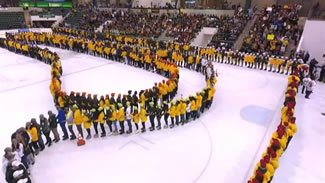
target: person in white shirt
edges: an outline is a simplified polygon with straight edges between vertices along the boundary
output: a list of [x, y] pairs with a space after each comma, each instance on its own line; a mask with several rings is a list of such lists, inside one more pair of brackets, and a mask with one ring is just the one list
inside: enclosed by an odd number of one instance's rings
[[131, 109], [130, 102], [127, 102], [126, 104], [127, 106], [125, 110], [126, 119], [128, 124], [129, 130], [128, 128], [127, 134], [128, 134], [132, 133], [132, 129], [131, 116], [132, 112]]
[[308, 99], [309, 99], [310, 94], [312, 93], [315, 86], [316, 86], [316, 81], [315, 83], [314, 78], [306, 77], [308, 78], [304, 78], [303, 80], [303, 84], [306, 88], [306, 93], [305, 98]]
[[21, 157], [19, 157], [19, 154], [12, 152], [12, 148], [8, 147], [4, 149], [5, 154], [3, 155], [2, 162], [2, 170], [5, 176], [6, 174], [7, 166], [8, 166], [10, 162], [15, 160], [20, 162], [21, 161]]

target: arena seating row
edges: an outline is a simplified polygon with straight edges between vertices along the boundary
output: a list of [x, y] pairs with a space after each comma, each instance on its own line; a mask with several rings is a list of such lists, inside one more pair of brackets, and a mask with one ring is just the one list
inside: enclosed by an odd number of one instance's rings
[[1, 12], [0, 15], [0, 30], [13, 29], [23, 28], [25, 26], [25, 22], [24, 13], [22, 12]]
[[72, 11], [70, 16], [69, 16], [65, 19], [64, 23], [70, 25], [72, 27], [76, 27], [82, 22], [84, 17], [83, 13], [79, 8], [78, 10], [74, 10]]
[[211, 41], [208, 45], [209, 46], [220, 47], [222, 43], [223, 44], [222, 46], [229, 48], [233, 46], [239, 36], [242, 32], [248, 20], [248, 19], [247, 15], [243, 14], [239, 14], [241, 15], [231, 16], [233, 17], [227, 16], [222, 16], [217, 20], [217, 24], [218, 30], [216, 34], [213, 37]]

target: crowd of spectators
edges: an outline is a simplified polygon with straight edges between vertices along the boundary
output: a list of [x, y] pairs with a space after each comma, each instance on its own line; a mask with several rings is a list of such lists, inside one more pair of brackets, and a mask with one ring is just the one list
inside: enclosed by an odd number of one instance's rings
[[108, 20], [107, 24], [103, 28], [103, 32], [111, 32], [118, 33], [124, 35], [138, 36], [145, 37], [151, 37], [158, 38], [165, 29], [167, 19], [167, 15], [157, 15], [149, 13], [140, 12], [126, 11], [113, 11], [106, 16], [106, 20]]
[[203, 27], [216, 27], [216, 21], [217, 17], [216, 16], [196, 15], [182, 14], [178, 14], [169, 17], [167, 23], [167, 27], [166, 36], [175, 38], [176, 41], [186, 43], [190, 42]]
[[83, 20], [80, 25], [80, 28], [84, 30], [94, 31], [100, 26], [107, 20], [107, 18], [111, 16], [111, 13], [108, 11], [101, 11], [97, 9], [89, 8], [85, 9], [83, 9]]
[[217, 26], [218, 30], [216, 34], [213, 37], [210, 43], [209, 42], [209, 46], [220, 47], [231, 48], [237, 39], [244, 29], [246, 25], [246, 24], [251, 17], [247, 14], [242, 12], [243, 11], [237, 11], [234, 16], [224, 16], [216, 17]]
[[287, 5], [283, 6], [279, 5], [274, 5], [269, 8], [264, 8], [258, 15], [256, 21], [254, 25], [250, 31], [249, 36], [245, 38], [243, 46], [244, 51], [254, 51], [252, 52], [260, 51], [264, 52], [265, 51], [270, 52], [274, 55], [284, 55], [284, 54], [289, 43], [289, 41], [294, 41], [297, 46], [301, 33], [301, 31], [298, 26], [298, 19], [299, 21], [298, 13], [302, 6], [296, 5], [289, 6]]

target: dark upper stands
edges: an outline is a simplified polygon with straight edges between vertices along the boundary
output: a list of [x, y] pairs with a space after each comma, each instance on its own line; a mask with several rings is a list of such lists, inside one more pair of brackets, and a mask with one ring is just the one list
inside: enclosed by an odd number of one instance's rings
[[24, 13], [22, 12], [0, 12], [0, 30], [13, 29], [22, 28], [26, 27], [25, 22]]

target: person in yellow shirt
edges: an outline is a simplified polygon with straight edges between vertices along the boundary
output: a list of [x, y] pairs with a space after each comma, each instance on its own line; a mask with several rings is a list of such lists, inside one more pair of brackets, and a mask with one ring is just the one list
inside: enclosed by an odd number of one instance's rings
[[125, 133], [124, 125], [125, 117], [125, 112], [122, 104], [120, 103], [118, 103], [119, 111], [118, 109], [117, 115], [117, 119], [119, 122], [120, 126], [121, 130], [120, 128], [120, 132], [119, 134], [121, 135]]
[[197, 96], [196, 104], [198, 113], [197, 111], [197, 113], [198, 119], [200, 116], [200, 112], [202, 111], [201, 107], [202, 107], [203, 98], [201, 94], [200, 93], [200, 92], [195, 93], [197, 94], [196, 98]]
[[83, 133], [82, 126], [81, 126], [83, 122], [82, 115], [80, 109], [75, 105], [73, 108], [73, 123], [75, 124], [80, 135], [83, 137]]
[[29, 134], [30, 135], [32, 140], [31, 144], [34, 149], [36, 156], [39, 152], [38, 137], [38, 135], [37, 128], [33, 126], [32, 126], [30, 122], [27, 122], [26, 125], [25, 129]]
[[106, 133], [104, 125], [106, 121], [104, 111], [104, 106], [100, 106], [98, 109], [99, 113], [98, 118], [97, 120], [100, 125], [101, 131], [102, 131], [101, 136], [101, 137], [105, 137], [106, 135]]
[[191, 118], [193, 118], [194, 121], [197, 117], [197, 111], [196, 98], [193, 96], [188, 97], [190, 98], [190, 104]]
[[91, 133], [90, 126], [91, 128], [91, 122], [90, 113], [87, 113], [86, 110], [83, 110], [82, 113], [82, 119], [84, 126], [85, 130], [86, 128], [87, 134], [87, 135], [86, 139], [90, 139], [92, 138]]
[[213, 99], [213, 97], [215, 93], [215, 88], [213, 87], [209, 87], [208, 90], [207, 106], [208, 109], [211, 107]]
[[176, 106], [175, 101], [174, 103], [172, 100], [171, 105], [168, 112], [171, 119], [171, 123], [170, 128], [173, 128], [175, 124], [174, 125], [175, 122], [174, 121], [176, 114]]
[[[118, 134], [117, 119], [117, 111], [115, 107], [115, 106], [116, 105], [111, 103], [110, 110], [111, 108], [111, 115], [109, 119], [112, 123], [114, 127], [113, 135], [117, 135]], [[112, 100], [112, 97], [111, 98]]]
[[275, 59], [272, 55], [269, 59], [268, 66], [269, 64], [269, 70], [267, 71], [271, 72], [272, 70], [275, 66], [274, 66], [276, 61], [276, 57]]
[[191, 56], [188, 56], [187, 61], [187, 65], [186, 65], [188, 69], [192, 69], [193, 61], [193, 56], [189, 55]]
[[147, 120], [147, 113], [145, 109], [145, 105], [143, 104], [140, 105], [141, 109], [140, 107], [140, 112], [139, 116], [141, 120], [142, 124], [142, 128], [141, 131], [142, 133], [146, 132], [146, 129], [145, 124]]
[[186, 118], [185, 120], [185, 118], [187, 106], [187, 102], [186, 104], [185, 100], [181, 99], [180, 102], [181, 102], [180, 107], [181, 123], [183, 126], [185, 123]]
[[140, 119], [140, 117], [138, 112], [138, 108], [136, 106], [134, 107], [133, 108], [133, 112], [130, 117], [131, 117], [136, 127], [136, 129], [135, 133], [139, 133], [140, 132], [139, 129], [139, 124], [138, 126]]

